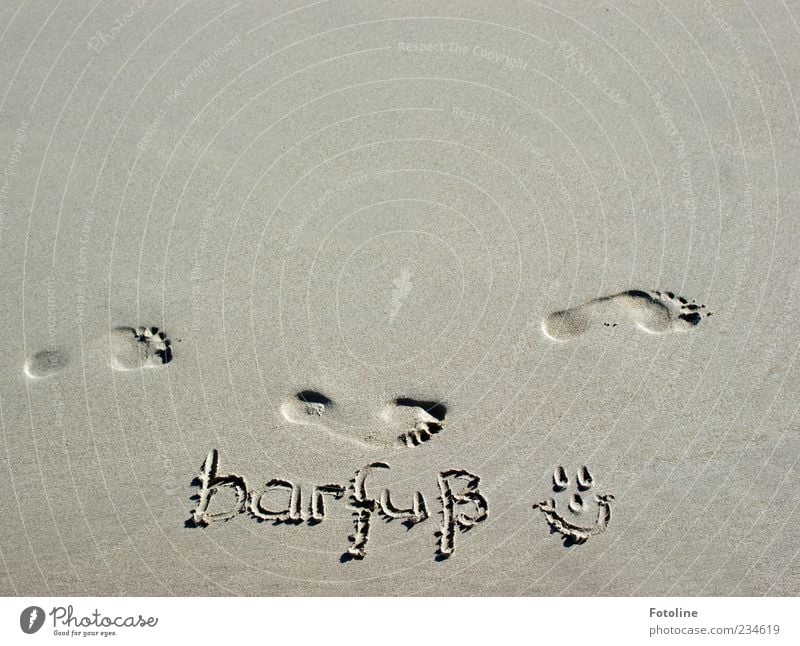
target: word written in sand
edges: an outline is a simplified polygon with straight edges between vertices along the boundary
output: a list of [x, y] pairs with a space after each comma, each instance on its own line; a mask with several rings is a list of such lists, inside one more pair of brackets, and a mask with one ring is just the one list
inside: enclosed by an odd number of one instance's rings
[[[315, 525], [324, 521], [326, 516], [326, 499], [341, 500], [347, 493], [347, 508], [353, 512], [354, 533], [349, 536], [350, 545], [340, 560], [359, 560], [365, 558], [373, 517], [377, 515], [389, 521], [400, 520], [409, 529], [429, 518], [428, 504], [422, 493], [415, 491], [409, 508], [405, 508], [393, 502], [390, 490], [385, 488], [379, 495], [368, 493], [367, 481], [370, 474], [378, 470], [389, 470], [389, 465], [379, 462], [369, 464], [357, 470], [347, 486], [336, 484], [315, 485], [305, 508], [300, 486], [286, 480], [272, 479], [259, 489], [250, 488], [243, 477], [232, 474], [218, 475], [218, 450], [210, 450], [193, 485], [199, 487], [199, 493], [192, 498], [198, 503], [186, 525], [204, 528], [214, 523], [227, 521], [244, 513], [262, 522]], [[488, 503], [479, 490], [480, 477], [461, 469], [451, 469], [440, 472], [437, 476], [441, 519], [437, 533], [436, 559], [444, 560], [455, 552], [457, 530], [467, 531], [488, 517]], [[224, 509], [210, 510], [212, 500], [222, 492], [226, 492], [229, 505]], [[282, 502], [275, 504], [276, 498], [281, 498]]]

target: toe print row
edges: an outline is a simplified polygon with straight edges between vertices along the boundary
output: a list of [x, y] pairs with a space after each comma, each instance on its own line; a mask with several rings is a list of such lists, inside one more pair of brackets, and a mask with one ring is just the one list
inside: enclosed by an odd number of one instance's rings
[[421, 401], [408, 398], [398, 398], [395, 402], [395, 409], [388, 408], [389, 418], [393, 412], [399, 413], [394, 417], [403, 419], [403, 423], [407, 426], [413, 421], [412, 428], [399, 435], [397, 439], [407, 447], [412, 447], [428, 441], [436, 434], [440, 432], [447, 412], [447, 407], [442, 403], [430, 401]]

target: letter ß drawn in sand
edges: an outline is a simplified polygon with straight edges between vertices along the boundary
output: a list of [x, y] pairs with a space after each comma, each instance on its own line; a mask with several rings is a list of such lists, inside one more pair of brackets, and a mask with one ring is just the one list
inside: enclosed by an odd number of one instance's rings
[[[456, 529], [467, 531], [488, 517], [488, 500], [479, 492], [480, 477], [464, 470], [454, 469], [440, 473], [438, 477], [442, 506], [442, 524], [438, 533], [439, 545], [438, 558], [442, 560], [450, 557], [455, 549], [455, 543]], [[456, 511], [462, 505], [472, 505], [474, 509], [472, 514]], [[457, 480], [463, 484], [460, 490], [454, 490], [453, 485]]]
[[[594, 500], [597, 504], [597, 515], [593, 525], [584, 526], [567, 520], [565, 516], [558, 512], [556, 500], [552, 498], [534, 504], [533, 508], [542, 512], [552, 532], [560, 533], [566, 547], [585, 543], [592, 536], [605, 531], [611, 519], [611, 501], [615, 500], [612, 494], [595, 495]], [[576, 478], [578, 492], [572, 493], [566, 506], [577, 520], [581, 514], [588, 512], [587, 504], [580, 492], [587, 492], [594, 486], [594, 479], [586, 466], [582, 466], [578, 471]], [[558, 492], [566, 490], [571, 484], [565, 470], [561, 465], [554, 470], [553, 479], [553, 489]]]
[[706, 311], [706, 306], [697, 304], [670, 292], [629, 290], [614, 295], [598, 298], [572, 308], [551, 313], [542, 320], [542, 330], [549, 338], [559, 341], [566, 341], [580, 336], [599, 326], [614, 327], [621, 323], [628, 323], [649, 333], [665, 333], [691, 330], [713, 313]]

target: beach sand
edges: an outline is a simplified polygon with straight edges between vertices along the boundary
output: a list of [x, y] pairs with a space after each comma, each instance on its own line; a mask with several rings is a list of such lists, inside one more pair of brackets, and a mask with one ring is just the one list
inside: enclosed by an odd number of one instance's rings
[[797, 366], [800, 130], [797, 4], [666, 3], [378, 2], [161, 3], [131, 0], [108, 3], [5, 3], [0, 9], [0, 484], [0, 594], [19, 595], [794, 595], [800, 593]]

